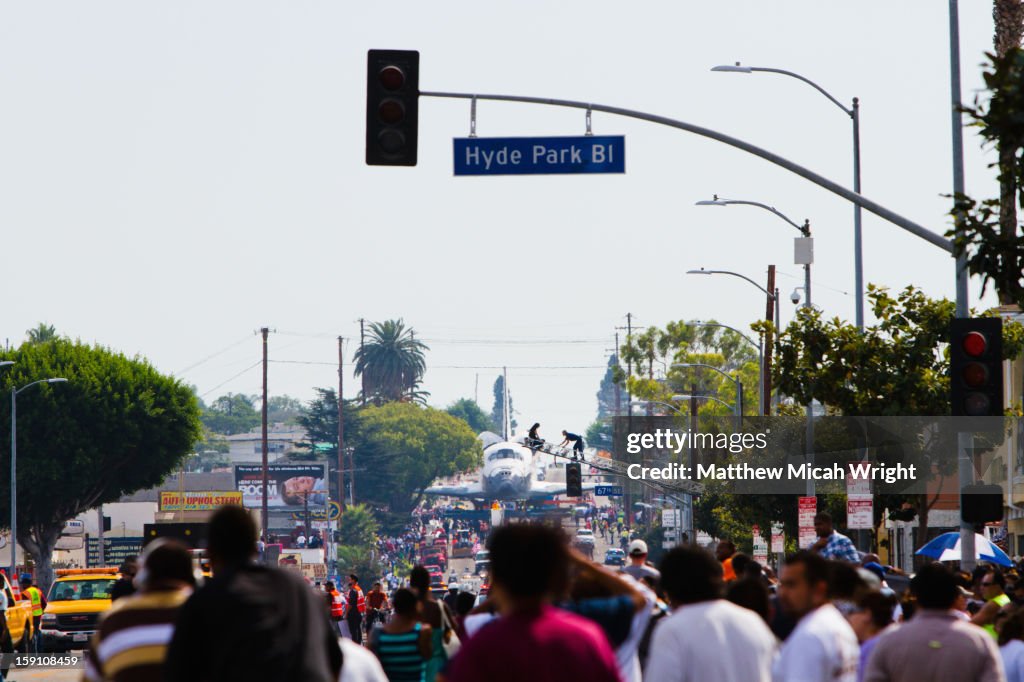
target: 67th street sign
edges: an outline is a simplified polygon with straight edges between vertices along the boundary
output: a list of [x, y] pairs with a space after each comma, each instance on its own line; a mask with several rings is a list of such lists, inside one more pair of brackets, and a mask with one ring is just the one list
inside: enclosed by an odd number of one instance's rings
[[576, 174], [585, 173], [624, 173], [625, 136], [578, 136], [574, 137], [486, 138], [454, 138], [454, 175], [459, 176], [486, 175]]

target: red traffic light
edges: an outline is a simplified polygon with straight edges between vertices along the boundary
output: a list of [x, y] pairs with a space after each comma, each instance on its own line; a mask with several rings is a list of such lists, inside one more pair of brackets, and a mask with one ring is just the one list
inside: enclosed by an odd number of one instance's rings
[[971, 331], [962, 338], [962, 347], [965, 353], [972, 357], [979, 357], [984, 354], [988, 347], [988, 341], [984, 334], [977, 331]]
[[401, 68], [393, 65], [389, 65], [381, 69], [378, 74], [378, 79], [382, 87], [390, 91], [395, 91], [400, 89], [405, 83], [405, 75]]

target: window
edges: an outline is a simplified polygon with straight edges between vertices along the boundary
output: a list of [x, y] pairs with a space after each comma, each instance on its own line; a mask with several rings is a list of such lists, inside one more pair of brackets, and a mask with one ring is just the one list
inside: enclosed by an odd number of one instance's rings
[[97, 579], [95, 580], [81, 580], [59, 581], [54, 583], [50, 590], [49, 601], [69, 601], [95, 599], [109, 599], [114, 580], [110, 579]]

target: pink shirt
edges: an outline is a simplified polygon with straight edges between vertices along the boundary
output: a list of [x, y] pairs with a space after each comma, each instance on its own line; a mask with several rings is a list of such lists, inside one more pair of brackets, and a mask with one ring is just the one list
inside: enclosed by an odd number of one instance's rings
[[466, 642], [452, 661], [446, 677], [449, 682], [523, 682], [564, 682], [568, 680], [586, 680], [590, 682], [620, 682], [616, 658], [605, 636], [598, 626], [590, 621], [551, 606], [545, 606], [535, 614], [518, 614], [499, 618], [488, 624]]

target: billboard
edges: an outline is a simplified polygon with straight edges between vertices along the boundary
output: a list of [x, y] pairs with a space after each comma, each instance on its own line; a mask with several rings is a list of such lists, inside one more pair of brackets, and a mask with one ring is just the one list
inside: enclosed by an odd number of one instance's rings
[[242, 493], [238, 491], [218, 491], [184, 492], [184, 505], [182, 507], [181, 494], [175, 491], [164, 491], [160, 493], [159, 511], [206, 511], [215, 510], [226, 505], [242, 506]]
[[[327, 486], [324, 463], [277, 464], [268, 464], [268, 508], [288, 508], [294, 510], [303, 508], [308, 498], [309, 508], [321, 508], [327, 505]], [[235, 468], [235, 481], [237, 490], [242, 494], [243, 506], [256, 509], [262, 505], [262, 464], [237, 464]]]
[[104, 537], [104, 564], [99, 564], [99, 542], [97, 537], [87, 537], [87, 546], [86, 567], [90, 568], [102, 566], [117, 566], [126, 560], [135, 558], [141, 553], [144, 537]]

